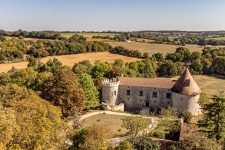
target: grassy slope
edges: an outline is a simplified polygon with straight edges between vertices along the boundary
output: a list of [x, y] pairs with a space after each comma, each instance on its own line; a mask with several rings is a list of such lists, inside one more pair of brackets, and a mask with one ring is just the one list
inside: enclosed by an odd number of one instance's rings
[[212, 76], [200, 75], [196, 75], [194, 76], [193, 76], [195, 80], [198, 84], [202, 91], [204, 93], [211, 96], [212, 95], [218, 95], [221, 91], [225, 92], [225, 77], [219, 76]]
[[111, 138], [112, 137], [121, 136], [125, 134], [126, 134], [127, 130], [125, 128], [121, 127], [122, 123], [122, 119], [124, 119], [127, 117], [125, 116], [112, 115], [104, 114], [99, 114], [101, 115], [96, 115], [86, 119], [84, 121], [81, 125], [82, 127], [86, 127], [90, 126], [97, 125], [103, 126], [107, 128], [109, 132]]

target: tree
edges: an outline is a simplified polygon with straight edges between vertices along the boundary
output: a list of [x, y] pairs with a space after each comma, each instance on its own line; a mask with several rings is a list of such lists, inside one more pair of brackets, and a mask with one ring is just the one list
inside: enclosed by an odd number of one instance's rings
[[177, 64], [172, 62], [171, 60], [166, 60], [166, 61], [162, 63], [159, 67], [157, 71], [159, 75], [159, 76], [166, 77], [173, 77], [179, 74], [179, 70]]
[[63, 145], [65, 138], [61, 135], [64, 128], [64, 124], [61, 118], [61, 113], [60, 109], [54, 106], [50, 103], [42, 99], [36, 95], [33, 91], [29, 90], [24, 87], [20, 87], [16, 85], [10, 85], [4, 86], [0, 86], [0, 120], [0, 147], [4, 149], [44, 149], [59, 148]]
[[160, 112], [160, 116], [168, 118], [173, 116], [176, 117], [177, 116], [177, 112], [170, 107], [166, 108], [161, 108]]
[[140, 72], [142, 72], [144, 77], [151, 78], [157, 77], [156, 76], [156, 71], [155, 73], [156, 67], [156, 66], [155, 62], [149, 59], [147, 59], [143, 61], [144, 63], [144, 67], [142, 71]]
[[212, 69], [213, 69], [215, 73], [223, 75], [225, 75], [225, 57], [221, 56], [218, 56], [213, 60], [212, 65]]
[[73, 146], [69, 149], [74, 150], [102, 150], [107, 148], [107, 140], [109, 137], [108, 130], [104, 126], [94, 125], [94, 126], [89, 128], [78, 130], [75, 134], [73, 138]]
[[94, 84], [93, 80], [90, 75], [86, 74], [82, 74], [79, 78], [79, 82], [84, 91], [86, 99], [84, 103], [85, 103], [84, 106], [85, 104], [85, 109], [95, 108], [96, 107], [100, 105], [98, 95], [99, 97], [99, 93]]
[[111, 76], [110, 75], [111, 78], [115, 77], [122, 76], [125, 74], [126, 69], [125, 64], [123, 60], [117, 59], [117, 61], [116, 59], [112, 65]]
[[140, 117], [125, 117], [127, 118], [123, 119], [123, 123], [122, 126], [125, 127], [128, 131], [128, 133], [131, 137], [132, 142], [134, 142], [134, 141], [137, 136], [139, 132], [147, 128], [150, 123], [151, 123], [150, 120], [145, 119]]
[[175, 53], [180, 54], [181, 57], [181, 61], [185, 62], [189, 61], [189, 59], [191, 55], [191, 53], [189, 49], [184, 47], [180, 47], [178, 48], [177, 48]]
[[157, 61], [161, 61], [159, 62], [164, 61], [164, 58], [162, 53], [159, 52], [152, 55], [153, 60]]
[[142, 137], [144, 138], [138, 138], [140, 139], [136, 140], [135, 144], [135, 148], [139, 150], [160, 150], [160, 144], [158, 142], [154, 141], [153, 142], [150, 138], [146, 137]]
[[203, 109], [205, 113], [204, 112], [204, 116], [202, 120], [200, 120], [199, 125], [201, 127], [203, 127], [207, 129], [209, 133], [209, 137], [215, 138], [217, 140], [224, 140], [225, 138], [225, 97], [213, 96], [212, 101], [203, 105]]
[[78, 74], [82, 74], [86, 73], [90, 74], [92, 67], [93, 67], [89, 60], [85, 60], [78, 63], [75, 63], [72, 69], [74, 73]]
[[145, 59], [149, 58], [149, 53], [145, 52], [144, 51], [143, 56]]
[[34, 69], [35, 71], [38, 67], [38, 62], [33, 56], [29, 56], [28, 59], [28, 63], [27, 67], [35, 68]]
[[121, 143], [120, 144], [117, 148], [116, 146], [116, 150], [134, 150], [134, 148], [133, 144], [128, 141], [125, 141]]
[[199, 46], [206, 46], [207, 45], [207, 41], [204, 39], [200, 39], [198, 43]]
[[111, 70], [109, 64], [101, 62], [97, 62], [93, 68], [91, 72], [92, 77], [94, 78], [105, 77], [110, 71]]
[[186, 111], [182, 113], [182, 114], [184, 118], [184, 122], [186, 123], [190, 123], [190, 122], [192, 118], [192, 114], [189, 112]]
[[12, 83], [22, 86], [31, 87], [31, 86], [34, 82], [38, 73], [32, 68], [29, 67], [29, 68], [18, 70], [13, 71], [9, 73], [8, 83]]
[[202, 65], [200, 60], [195, 60], [191, 62], [190, 66], [190, 70], [193, 75], [196, 75], [204, 73], [203, 72], [203, 65]]
[[0, 43], [2, 41], [6, 41], [6, 37], [2, 35], [0, 35]]
[[59, 59], [53, 58], [53, 60], [49, 59], [44, 65], [39, 68], [40, 72], [49, 71], [49, 72], [53, 72], [53, 73], [58, 71], [59, 69], [63, 68], [63, 67], [62, 63], [58, 60]]
[[42, 94], [43, 94], [43, 98], [51, 102], [56, 106], [60, 107], [63, 113], [64, 117], [68, 116], [73, 115], [74, 110], [76, 107], [80, 110], [82, 110], [84, 106], [85, 94], [83, 90], [80, 86], [78, 81], [79, 81], [78, 77], [71, 71], [68, 69], [60, 69], [60, 70], [56, 72], [53, 76], [53, 78], [46, 82], [43, 89]]

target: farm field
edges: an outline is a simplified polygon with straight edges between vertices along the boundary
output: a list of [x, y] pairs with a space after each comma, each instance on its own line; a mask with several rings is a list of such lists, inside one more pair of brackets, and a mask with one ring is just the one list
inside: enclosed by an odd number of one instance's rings
[[112, 33], [61, 33], [62, 35], [63, 36], [68, 38], [75, 34], [82, 35], [87, 38], [92, 38], [94, 36], [108, 36], [112, 37], [116, 34]]
[[[132, 42], [105, 42], [107, 43], [114, 47], [119, 46], [121, 46], [128, 49], [133, 50], [138, 50], [143, 53], [146, 52], [150, 54], [151, 55], [155, 53], [160, 52], [164, 55], [167, 55], [165, 54], [175, 52], [176, 48], [181, 47], [178, 45], [160, 44], [150, 43], [152, 44], [148, 43]], [[191, 44], [184, 46], [186, 47], [192, 52], [197, 51], [202, 52], [200, 51], [204, 48], [203, 47], [196, 45], [189, 45]]]
[[84, 120], [81, 124], [82, 127], [88, 127], [96, 125], [102, 126], [107, 128], [107, 130], [111, 132], [108, 133], [110, 134], [109, 137], [111, 138], [125, 135], [127, 132], [127, 130], [126, 129], [122, 127], [122, 126], [123, 121], [121, 120], [126, 118], [126, 116], [113, 115], [105, 114], [100, 114], [88, 118]]
[[[60, 61], [65, 65], [72, 67], [73, 66], [75, 62], [79, 62], [83, 60], [88, 60], [92, 63], [93, 63], [98, 60], [105, 61], [109, 62], [110, 63], [116, 60], [117, 59], [121, 59], [125, 61], [126, 62], [131, 62], [140, 60], [140, 59], [132, 57], [128, 57], [120, 55], [114, 54], [112, 54], [108, 52], [97, 52], [99, 53], [94, 53], [76, 54], [70, 55], [54, 56], [50, 56], [43, 58], [41, 58], [41, 62], [45, 63], [46, 62], [50, 59], [56, 58]], [[22, 69], [27, 67], [28, 62], [24, 61], [26, 62], [13, 63], [5, 64], [0, 64], [0, 72], [6, 72], [12, 68], [13, 66], [18, 69]]]

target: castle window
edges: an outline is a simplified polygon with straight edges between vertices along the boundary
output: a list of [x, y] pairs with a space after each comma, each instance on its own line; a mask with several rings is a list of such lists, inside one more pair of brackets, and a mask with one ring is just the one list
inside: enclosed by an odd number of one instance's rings
[[186, 87], [190, 86], [190, 80], [188, 79], [187, 78], [184, 82], [184, 86]]
[[126, 95], [130, 95], [130, 90], [127, 90], [126, 93]]
[[154, 91], [152, 97], [158, 98], [156, 97], [158, 97], [158, 93]]
[[144, 95], [142, 90], [140, 91], [139, 92], [139, 96], [143, 96]]
[[166, 93], [166, 98], [171, 99], [171, 93]]
[[117, 92], [115, 91], [113, 91], [113, 95], [116, 96]]
[[146, 102], [146, 107], [149, 107], [149, 102]]

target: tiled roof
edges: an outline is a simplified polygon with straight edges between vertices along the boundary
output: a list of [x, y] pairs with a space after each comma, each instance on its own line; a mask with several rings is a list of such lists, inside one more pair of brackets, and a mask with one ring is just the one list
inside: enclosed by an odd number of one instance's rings
[[199, 87], [192, 77], [190, 72], [189, 71], [187, 67], [184, 72], [176, 82], [172, 89], [172, 91], [182, 94], [191, 95], [196, 95], [200, 94], [201, 91]]
[[132, 86], [147, 87], [158, 88], [171, 89], [173, 87], [174, 83], [172, 80], [163, 78], [152, 78], [154, 79], [148, 78], [140, 78], [124, 77], [118, 77], [119, 82], [120, 80], [120, 85]]

